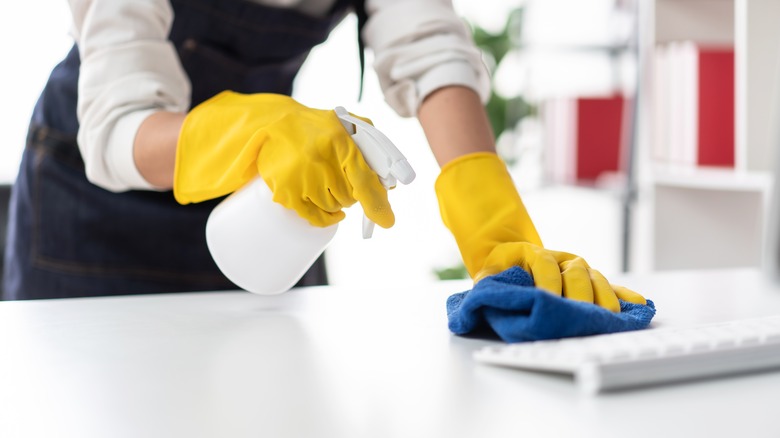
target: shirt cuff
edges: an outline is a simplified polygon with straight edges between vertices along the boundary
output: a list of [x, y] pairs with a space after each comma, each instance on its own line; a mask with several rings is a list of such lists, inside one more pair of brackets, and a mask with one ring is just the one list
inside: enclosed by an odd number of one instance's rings
[[471, 64], [465, 61], [451, 61], [432, 68], [419, 78], [417, 82], [417, 109], [428, 95], [440, 88], [448, 86], [462, 86], [473, 89], [480, 97], [483, 104], [486, 104], [490, 96], [490, 86], [489, 79], [484, 75], [478, 75]]
[[149, 109], [130, 113], [120, 118], [112, 129], [106, 149], [106, 165], [119, 182], [129, 189], [165, 191], [166, 189], [153, 186], [139, 172], [135, 164], [133, 152], [135, 137], [142, 122], [151, 115], [159, 111], [159, 109]]

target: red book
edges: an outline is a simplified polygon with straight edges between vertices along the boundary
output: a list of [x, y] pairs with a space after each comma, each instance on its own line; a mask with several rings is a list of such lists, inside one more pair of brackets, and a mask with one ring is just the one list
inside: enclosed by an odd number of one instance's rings
[[622, 134], [621, 130], [623, 113], [623, 109], [625, 102], [622, 96], [617, 96], [606, 98], [577, 98], [576, 139], [576, 180], [581, 181], [596, 180], [603, 171], [618, 171], [620, 167], [621, 146]]
[[730, 48], [698, 48], [698, 121], [697, 125], [698, 139], [697, 149], [698, 153], [698, 165], [733, 167], [735, 162], [735, 120], [734, 110], [735, 106], [734, 73], [734, 51]]
[[654, 137], [653, 158], [671, 163], [693, 166], [710, 166], [733, 167], [735, 163], [735, 121], [734, 52], [733, 47], [702, 47], [693, 42], [674, 42], [657, 48], [655, 62]]

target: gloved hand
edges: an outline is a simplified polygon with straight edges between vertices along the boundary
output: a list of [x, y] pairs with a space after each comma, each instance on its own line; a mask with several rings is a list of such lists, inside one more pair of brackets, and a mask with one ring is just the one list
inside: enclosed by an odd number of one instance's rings
[[556, 294], [572, 299], [591, 302], [613, 311], [620, 311], [618, 299], [645, 304], [644, 298], [628, 289], [610, 285], [598, 271], [591, 269], [583, 259], [574, 255], [545, 249], [504, 164], [496, 154], [482, 152], [462, 156], [445, 165], [436, 182], [436, 191], [443, 221], [455, 238], [465, 265], [472, 278], [477, 281], [517, 265], [521, 266], [532, 275], [536, 286]]
[[573, 254], [545, 249], [540, 246], [525, 242], [509, 242], [497, 245], [486, 259], [482, 268], [475, 276], [475, 282], [489, 276], [497, 274], [513, 266], [519, 266], [531, 274], [536, 287], [567, 298], [579, 301], [590, 302], [609, 310], [616, 312], [620, 311], [619, 299], [639, 304], [646, 304], [646, 300], [639, 294], [624, 287], [610, 284], [600, 272], [590, 267], [584, 259]]
[[388, 201], [387, 193], [375, 172], [370, 169], [359, 150], [332, 110], [311, 109], [284, 95], [270, 94], [242, 94], [226, 91], [198, 105], [185, 118], [178, 141], [173, 189], [176, 200], [183, 204], [211, 199], [233, 192], [260, 174], [273, 193], [273, 200], [295, 211], [313, 225], [323, 227], [333, 225], [346, 217], [342, 209], [360, 202], [368, 218], [382, 227], [389, 228], [394, 224], [394, 215]]

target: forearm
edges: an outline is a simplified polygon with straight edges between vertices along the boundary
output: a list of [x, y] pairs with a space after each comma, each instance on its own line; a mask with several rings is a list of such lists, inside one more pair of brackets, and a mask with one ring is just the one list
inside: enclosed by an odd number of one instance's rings
[[135, 138], [133, 150], [133, 155], [136, 167], [143, 177], [151, 184], [160, 189], [168, 189], [172, 188], [178, 137], [185, 117], [184, 113], [158, 112], [148, 117], [140, 126]]
[[440, 88], [429, 95], [420, 106], [418, 113], [418, 117], [437, 162], [441, 166], [462, 155], [475, 152], [495, 152], [495, 139], [483, 105], [477, 93], [467, 87], [455, 86]]

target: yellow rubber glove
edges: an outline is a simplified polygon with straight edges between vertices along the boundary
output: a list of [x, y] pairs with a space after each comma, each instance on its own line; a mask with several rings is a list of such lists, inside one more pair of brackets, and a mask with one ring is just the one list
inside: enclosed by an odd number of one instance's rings
[[487, 276], [496, 274], [513, 266], [520, 266], [529, 272], [534, 279], [535, 285], [552, 293], [576, 300], [591, 302], [613, 311], [619, 311], [618, 298], [637, 303], [645, 303], [644, 298], [628, 289], [610, 285], [598, 271], [591, 269], [583, 259], [574, 255], [545, 249], [504, 164], [496, 154], [482, 152], [462, 156], [445, 165], [436, 182], [436, 191], [443, 221], [455, 238], [469, 274], [477, 281]]
[[346, 217], [342, 210], [359, 201], [370, 220], [387, 229], [393, 225], [394, 217], [386, 192], [375, 172], [370, 169], [359, 150], [332, 110], [310, 109], [288, 96], [273, 94], [255, 94], [247, 95], [226, 91], [198, 105], [185, 118], [178, 141], [173, 189], [176, 200], [183, 204], [211, 199], [233, 192], [260, 174], [273, 193], [273, 200], [295, 211], [313, 225], [323, 227], [333, 225]]

